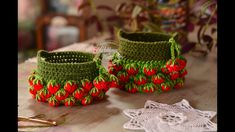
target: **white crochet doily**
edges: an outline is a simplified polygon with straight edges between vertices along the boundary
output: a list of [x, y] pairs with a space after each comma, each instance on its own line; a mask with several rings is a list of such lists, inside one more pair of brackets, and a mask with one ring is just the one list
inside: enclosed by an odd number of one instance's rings
[[196, 109], [192, 108], [187, 100], [184, 99], [180, 102], [176, 103], [172, 105], [164, 104], [148, 100], [145, 104], [144, 108], [138, 109], [127, 109], [123, 111], [125, 115], [132, 119], [123, 125], [124, 129], [139, 130], [145, 130], [145, 132], [198, 132], [213, 131], [217, 131], [217, 124], [216, 124], [210, 121], [216, 114], [216, 112], [210, 111], [203, 111]]

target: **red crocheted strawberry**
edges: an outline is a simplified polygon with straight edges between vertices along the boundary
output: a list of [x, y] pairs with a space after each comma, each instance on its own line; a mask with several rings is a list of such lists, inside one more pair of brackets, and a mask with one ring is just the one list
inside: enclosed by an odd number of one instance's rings
[[125, 90], [131, 93], [136, 93], [138, 90], [137, 84], [136, 86], [134, 83], [129, 83], [125, 85]]
[[169, 74], [170, 73], [166, 67], [162, 67], [164, 68], [161, 68], [162, 73], [167, 74]]
[[125, 67], [125, 68], [127, 72], [130, 76], [132, 75], [136, 75], [138, 73], [138, 69], [136, 64], [134, 63], [128, 63], [130, 64], [126, 64]]
[[44, 87], [41, 79], [35, 78], [33, 82], [33, 86], [35, 90], [35, 91], [39, 91], [40, 90]]
[[88, 95], [87, 94], [86, 92], [83, 88], [79, 88], [73, 92], [73, 96], [78, 100], [82, 100], [84, 96]]
[[164, 79], [164, 75], [162, 73], [158, 73], [158, 74], [152, 77], [152, 82], [155, 84], [160, 84], [164, 82], [165, 80]]
[[105, 96], [105, 92], [104, 91], [100, 91], [99, 95], [96, 97], [94, 98], [97, 100], [102, 100]]
[[173, 72], [171, 72], [170, 75], [170, 79], [173, 80], [177, 80], [175, 79], [179, 78], [179, 72], [175, 71]]
[[167, 60], [166, 67], [169, 72], [178, 71], [179, 66], [175, 64], [175, 61], [169, 60], [168, 62]]
[[181, 78], [188, 74], [188, 73], [186, 69], [184, 69], [180, 72], [180, 76]]
[[118, 78], [120, 82], [124, 82], [125, 83], [129, 81], [130, 76], [125, 72], [119, 72], [117, 75]]
[[147, 79], [143, 74], [139, 74], [135, 76], [134, 79], [135, 85], [136, 83], [139, 87], [139, 85], [143, 85], [147, 83]]
[[93, 87], [89, 92], [89, 93], [92, 97], [96, 97], [100, 94], [101, 90], [97, 89], [99, 88]]
[[110, 75], [109, 78], [109, 87], [112, 88], [118, 88], [119, 84], [119, 82], [117, 77], [113, 75]]
[[32, 86], [33, 86], [33, 80], [35, 79], [35, 75], [30, 75], [28, 78], [29, 85]]
[[118, 59], [119, 60], [114, 60], [112, 63], [112, 67], [114, 68], [116, 72], [121, 71], [123, 69], [122, 62]]
[[177, 79], [176, 82], [175, 86], [174, 87], [175, 89], [179, 89], [183, 87], [184, 83], [185, 82], [181, 79]]
[[146, 76], [152, 76], [156, 74], [156, 70], [157, 69], [153, 68], [153, 65], [148, 63], [146, 64], [145, 64], [143, 68], [143, 72], [144, 72]]
[[54, 80], [52, 80], [48, 82], [47, 86], [48, 90], [50, 93], [51, 94], [53, 94], [57, 92], [60, 88], [60, 84], [56, 83], [56, 81]]
[[169, 60], [166, 64], [166, 68], [167, 68], [169, 72], [179, 71], [183, 69], [186, 65], [186, 60], [182, 60], [178, 58], [174, 59], [176, 60]]
[[107, 90], [108, 88], [108, 83], [105, 78], [106, 77], [100, 75], [96, 77], [93, 82], [94, 86], [100, 90], [104, 90], [103, 89]]
[[84, 106], [88, 105], [92, 103], [92, 98], [89, 94], [88, 96], [84, 97], [81, 102], [82, 105]]
[[60, 102], [54, 97], [56, 96], [50, 96], [52, 97], [48, 98], [48, 101], [49, 105], [55, 107], [55, 106], [59, 106], [60, 104]]
[[90, 90], [93, 86], [92, 81], [91, 83], [88, 79], [84, 79], [80, 82], [82, 83], [82, 87], [87, 91], [91, 91]]
[[122, 65], [114, 65], [113, 67], [117, 72], [122, 70], [123, 69]]
[[162, 83], [161, 86], [162, 91], [168, 91], [172, 88], [171, 87], [169, 83]]
[[47, 89], [45, 88], [43, 89], [42, 89], [38, 92], [41, 98], [45, 99], [46, 101], [51, 95]]
[[78, 86], [75, 81], [67, 81], [64, 86], [64, 88], [69, 94], [74, 92], [78, 87]]
[[142, 89], [143, 92], [147, 93], [151, 93], [155, 91], [156, 90], [156, 86], [152, 83], [148, 83], [144, 85]]
[[73, 106], [75, 103], [75, 98], [72, 96], [70, 96], [66, 98], [64, 104], [66, 106]]
[[35, 99], [39, 102], [46, 102], [46, 99], [42, 97], [38, 94], [37, 93]]
[[37, 93], [37, 91], [33, 89], [35, 88], [31, 87], [33, 86], [29, 87], [29, 91], [32, 95], [36, 95]]
[[116, 75], [117, 73], [117, 71], [113, 68], [115, 67], [109, 67], [108, 70], [109, 74], [113, 74]]
[[179, 69], [180, 70], [184, 69], [186, 65], [186, 61], [187, 62], [185, 58], [183, 57], [178, 57], [180, 58], [176, 58], [176, 61], [179, 65], [180, 66]]
[[62, 88], [63, 89], [58, 90], [55, 94], [55, 98], [59, 101], [61, 101], [68, 97], [69, 93], [67, 92]]

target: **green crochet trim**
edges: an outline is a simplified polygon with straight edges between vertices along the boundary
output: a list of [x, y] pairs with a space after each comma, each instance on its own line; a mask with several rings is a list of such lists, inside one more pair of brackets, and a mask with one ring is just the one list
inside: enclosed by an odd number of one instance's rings
[[45, 80], [55, 80], [65, 82], [63, 81], [70, 80], [74, 80], [79, 81], [83, 79], [87, 79], [92, 80], [97, 76], [99, 75], [99, 71], [97, 69], [99, 66], [97, 62], [94, 54], [81, 52], [74, 51], [62, 52], [47, 52], [42, 50], [38, 52], [37, 56], [38, 62], [38, 66], [37, 70], [39, 75], [40, 76]]
[[180, 54], [179, 51], [179, 47], [175, 40], [177, 34], [169, 35], [161, 33], [137, 32], [131, 33], [127, 33], [120, 30], [118, 33], [119, 43], [120, 45], [118, 50], [121, 55], [125, 58], [136, 60], [149, 61], [153, 60], [160, 61], [165, 61], [171, 59], [173, 59]]

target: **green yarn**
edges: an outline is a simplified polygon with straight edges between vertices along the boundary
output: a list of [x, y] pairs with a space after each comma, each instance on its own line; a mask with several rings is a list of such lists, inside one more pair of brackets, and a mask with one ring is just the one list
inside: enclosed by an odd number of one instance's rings
[[79, 81], [83, 79], [87, 79], [92, 80], [97, 76], [99, 75], [99, 71], [97, 69], [97, 65], [95, 60], [94, 62], [96, 56], [94, 54], [74, 51], [60, 52], [49, 52], [51, 53], [41, 50], [37, 53], [38, 65], [37, 71], [38, 69], [38, 74], [45, 80], [49, 81], [50, 80], [55, 80], [59, 81], [74, 80]]
[[[151, 33], [147, 32], [137, 32], [131, 33], [123, 32], [121, 29], [118, 33], [119, 43], [120, 45], [118, 50], [121, 55], [125, 58], [131, 59], [132, 60], [149, 61], [153, 60], [158, 61], [166, 61], [170, 59], [172, 59], [179, 55], [179, 49], [178, 45], [174, 39], [177, 35], [169, 35], [162, 33], [155, 32]], [[177, 54], [174, 53], [175, 49]]]

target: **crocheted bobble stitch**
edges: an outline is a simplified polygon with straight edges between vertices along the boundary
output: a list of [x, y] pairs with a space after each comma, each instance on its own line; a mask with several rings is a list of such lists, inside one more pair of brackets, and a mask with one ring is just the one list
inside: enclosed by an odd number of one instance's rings
[[186, 66], [186, 62], [187, 62], [183, 56], [178, 56], [175, 60], [161, 61], [144, 61], [132, 60], [125, 58], [121, 57], [121, 55], [117, 53], [115, 54], [114, 54], [113, 58], [109, 67], [109, 73], [115, 75], [119, 80], [119, 88], [122, 89], [131, 93], [142, 92], [148, 93], [151, 92], [155, 92], [160, 93], [164, 91], [168, 91], [172, 89], [178, 89], [182, 88], [184, 84], [185, 76], [187, 73]]

